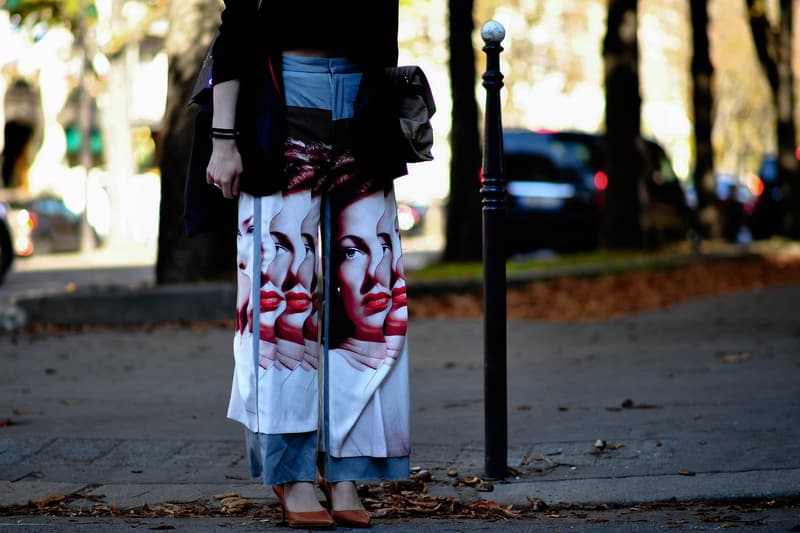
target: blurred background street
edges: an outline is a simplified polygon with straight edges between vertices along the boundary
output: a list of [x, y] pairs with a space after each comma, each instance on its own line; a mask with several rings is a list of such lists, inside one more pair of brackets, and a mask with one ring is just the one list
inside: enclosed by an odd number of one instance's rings
[[[794, 109], [777, 108], [778, 95], [794, 97], [793, 77], [777, 80], [773, 74], [788, 60], [791, 75], [800, 65], [789, 49], [770, 55], [780, 34], [791, 49], [797, 41], [788, 7], [775, 0], [705, 1], [690, 5], [680, 0], [548, 2], [469, 2], [473, 25], [465, 29], [440, 0], [404, 1], [399, 25], [400, 64], [421, 64], [436, 96], [434, 162], [410, 165], [409, 175], [396, 181], [400, 224], [406, 238], [410, 270], [437, 261], [480, 260], [480, 124], [459, 125], [467, 110], [452, 108], [452, 92], [467, 93], [479, 117], [484, 108], [479, 76], [484, 63], [475, 43], [476, 69], [474, 84], [451, 87], [447, 36], [474, 41], [481, 22], [493, 19], [504, 25], [502, 113], [507, 189], [505, 250], [509, 256], [622, 248], [657, 249], [677, 243], [713, 240], [742, 244], [775, 236], [795, 237], [797, 170], [796, 141], [784, 132], [794, 130]], [[0, 108], [3, 185], [0, 189], [0, 271], [16, 257], [29, 258], [55, 252], [110, 250], [94, 256], [98, 262], [156, 263], [155, 283], [225, 276], [232, 262], [229, 238], [204, 237], [188, 243], [182, 235], [182, 197], [194, 110], [181, 101], [215, 28], [220, 5], [212, 0], [194, 0], [177, 5], [166, 0], [81, 0], [77, 2], [1, 0], [0, 9]], [[608, 48], [618, 15], [627, 11], [638, 20], [634, 42], [619, 43], [637, 54], [628, 85], [617, 87], [604, 71], [613, 61]], [[621, 101], [617, 115], [636, 117], [634, 131], [617, 130], [607, 111]], [[38, 261], [18, 261], [19, 271], [38, 270]], [[181, 263], [182, 250], [189, 250], [194, 260]], [[71, 256], [59, 256], [70, 269]]]

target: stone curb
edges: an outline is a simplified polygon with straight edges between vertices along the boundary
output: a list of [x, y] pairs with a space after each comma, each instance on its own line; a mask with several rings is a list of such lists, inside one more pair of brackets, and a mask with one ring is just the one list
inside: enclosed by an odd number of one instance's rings
[[[61, 326], [94, 325], [122, 326], [148, 323], [210, 321], [230, 319], [235, 305], [236, 289], [233, 283], [218, 282], [214, 283], [191, 283], [144, 287], [111, 286], [50, 293], [18, 295], [9, 306], [0, 307], [0, 331], [12, 331], [30, 323], [52, 324]], [[560, 277], [588, 277], [617, 272], [672, 268], [714, 261], [732, 260], [755, 255], [745, 250], [737, 249], [728, 251], [697, 254], [678, 254], [632, 261], [617, 261], [549, 268], [521, 273], [507, 274], [507, 286], [512, 287], [535, 281], [543, 281]], [[464, 292], [482, 289], [483, 279], [467, 278], [430, 281], [408, 280], [408, 291], [411, 296], [434, 295], [450, 292]]]
[[140, 288], [116, 287], [100, 288], [36, 295], [17, 296], [12, 303], [24, 313], [26, 321], [62, 325], [77, 325], [90, 324], [111, 326], [166, 322], [187, 322], [230, 319], [235, 305], [235, 287], [230, 283], [199, 283], [195, 284], [177, 284]]
[[[562, 505], [583, 506], [628, 506], [661, 502], [724, 501], [756, 499], [800, 498], [800, 469], [783, 469], [735, 472], [699, 473], [691, 476], [675, 475], [636, 476], [614, 478], [585, 478], [573, 480], [546, 480], [494, 483], [493, 490], [486, 492], [467, 487], [457, 488], [449, 485], [429, 484], [427, 494], [434, 497], [451, 498], [466, 503], [484, 500], [522, 508], [528, 507], [531, 499], [538, 499], [552, 506]], [[70, 504], [75, 507], [90, 507], [97, 503], [112, 504], [123, 510], [148, 505], [175, 503], [203, 502], [213, 507], [220, 506], [217, 496], [224, 494], [235, 494], [256, 504], [268, 504], [276, 501], [272, 493], [256, 481], [246, 483], [120, 484], [86, 485], [82, 484], [23, 480], [15, 482], [0, 482], [0, 508], [24, 505], [51, 495], [78, 496]]]

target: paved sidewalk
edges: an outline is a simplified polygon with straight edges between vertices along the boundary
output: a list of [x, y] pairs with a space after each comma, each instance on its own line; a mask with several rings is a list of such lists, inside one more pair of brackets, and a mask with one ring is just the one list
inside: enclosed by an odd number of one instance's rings
[[[457, 470], [457, 478], [483, 475], [483, 323], [475, 320], [415, 320], [410, 326], [413, 464], [433, 473], [428, 494], [527, 506], [529, 496], [553, 504], [628, 504], [666, 500], [798, 497], [800, 486], [800, 284], [704, 298], [662, 310], [591, 324], [509, 321], [508, 338], [509, 465], [519, 474], [493, 484], [491, 493], [454, 485], [446, 471]], [[86, 507], [101, 502], [121, 509], [167, 502], [201, 500], [215, 504], [214, 495], [233, 492], [255, 502], [275, 501], [270, 492], [248, 478], [240, 425], [225, 419], [232, 366], [230, 330], [198, 325], [98, 329], [77, 333], [1, 334], [0, 339], [0, 419], [9, 418], [12, 425], [0, 428], [0, 507], [26, 503], [53, 494], [79, 494], [73, 505]], [[109, 298], [72, 307], [72, 312], [113, 313]]]

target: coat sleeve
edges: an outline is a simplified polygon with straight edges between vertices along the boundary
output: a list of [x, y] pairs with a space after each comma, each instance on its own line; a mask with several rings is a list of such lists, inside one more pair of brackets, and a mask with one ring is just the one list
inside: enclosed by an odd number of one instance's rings
[[213, 62], [212, 69], [212, 83], [215, 84], [236, 79], [241, 79], [246, 67], [246, 61], [249, 56], [247, 46], [256, 34], [256, 20], [258, 0], [225, 0], [219, 27], [219, 32], [212, 49]]
[[361, 9], [363, 20], [372, 21], [380, 21], [380, 23], [365, 24], [357, 26], [357, 31], [351, 32], [356, 36], [354, 42], [350, 43], [355, 53], [355, 57], [366, 65], [372, 67], [387, 67], [397, 65], [398, 57], [398, 29], [399, 9], [398, 0], [379, 0], [361, 4]]

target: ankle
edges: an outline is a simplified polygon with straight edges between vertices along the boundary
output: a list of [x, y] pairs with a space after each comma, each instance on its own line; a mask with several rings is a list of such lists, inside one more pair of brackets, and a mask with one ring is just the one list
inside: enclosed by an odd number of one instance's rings
[[332, 484], [332, 490], [333, 508], [337, 510], [348, 510], [365, 509], [358, 494], [356, 484], [352, 481], [343, 481]]
[[309, 512], [321, 510], [323, 509], [319, 502], [312, 483], [308, 482], [295, 482], [283, 484], [284, 496], [287, 509], [296, 512]]

